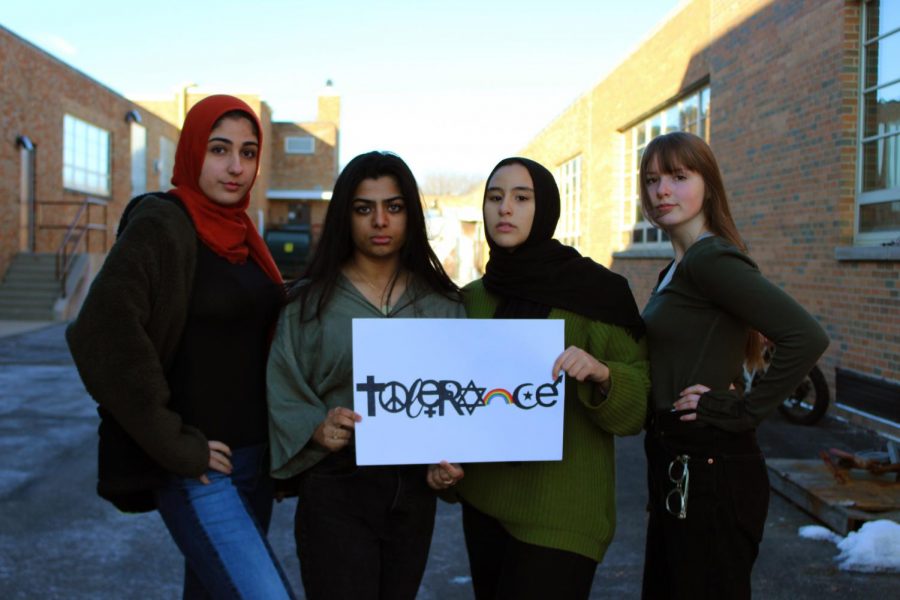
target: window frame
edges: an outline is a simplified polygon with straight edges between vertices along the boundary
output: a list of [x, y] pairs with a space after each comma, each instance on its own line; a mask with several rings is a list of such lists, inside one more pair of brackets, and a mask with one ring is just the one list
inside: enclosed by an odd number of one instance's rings
[[[311, 155], [315, 154], [315, 137], [311, 135], [305, 136], [285, 136], [284, 141], [284, 153], [290, 155]], [[307, 143], [309, 147], [303, 148], [291, 147], [291, 142], [298, 143], [301, 141]]]
[[146, 127], [139, 123], [135, 122], [130, 122], [130, 149], [131, 171], [130, 177], [131, 185], [131, 197], [148, 192], [147, 161], [147, 140], [148, 136]]
[[69, 113], [65, 113], [63, 119], [62, 172], [63, 189], [92, 196], [110, 197], [112, 193], [112, 175], [111, 171], [112, 155], [112, 136], [110, 131]]
[[[899, 84], [900, 78], [891, 79], [880, 83], [876, 80], [873, 85], [867, 85], [868, 77], [868, 48], [892, 36], [900, 40], [900, 23], [895, 27], [881, 34], [869, 35], [869, 11], [876, 2], [868, 0], [862, 3], [859, 44], [860, 53], [859, 68], [859, 78], [857, 87], [858, 99], [857, 156], [854, 211], [854, 244], [862, 246], [876, 246], [900, 238], [900, 228], [874, 232], [860, 231], [863, 207], [880, 204], [900, 203], [900, 181], [895, 187], [864, 191], [866, 164], [865, 148], [867, 144], [892, 141], [900, 152], [900, 130], [892, 130], [885, 132], [877, 131], [870, 135], [866, 135], [866, 95]], [[900, 154], [895, 157], [900, 162]], [[876, 9], [880, 9], [879, 2]], [[900, 165], [895, 166], [900, 170]]]
[[554, 174], [560, 193], [560, 217], [554, 234], [555, 238], [568, 245], [578, 248], [581, 240], [581, 216], [583, 189], [583, 164], [582, 155], [579, 154], [558, 165]]
[[177, 149], [177, 143], [164, 135], [159, 136], [159, 150], [158, 158], [154, 164], [158, 179], [159, 189], [162, 190], [168, 189], [171, 185], [171, 180], [174, 170], [174, 160]]
[[[622, 131], [623, 173], [622, 206], [621, 221], [623, 234], [628, 237], [624, 247], [632, 249], [664, 250], [670, 247], [668, 235], [662, 230], [654, 226], [640, 213], [640, 199], [639, 164], [643, 150], [651, 140], [661, 134], [676, 131], [686, 131], [697, 134], [708, 142], [710, 133], [710, 105], [711, 97], [710, 86], [708, 81], [654, 110], [629, 126]], [[692, 105], [697, 106], [692, 119], [683, 122], [686, 111]], [[678, 123], [674, 126], [669, 122], [672, 116], [677, 116]], [[655, 240], [647, 241], [648, 237], [655, 237]], [[635, 239], [640, 231], [640, 239]]]

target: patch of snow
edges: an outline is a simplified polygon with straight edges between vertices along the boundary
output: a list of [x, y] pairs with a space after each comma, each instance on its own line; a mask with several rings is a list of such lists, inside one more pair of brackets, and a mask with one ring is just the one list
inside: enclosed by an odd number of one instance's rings
[[845, 539], [825, 527], [816, 525], [807, 525], [799, 528], [798, 532], [800, 537], [808, 539], [828, 541], [837, 544]]
[[799, 528], [798, 533], [803, 538], [829, 541], [836, 544], [840, 552], [836, 557], [839, 569], [847, 571], [872, 572], [900, 572], [900, 524], [889, 520], [877, 520], [865, 523], [858, 531], [849, 533], [845, 539], [823, 527], [814, 525]]
[[841, 552], [836, 559], [841, 570], [870, 572], [883, 571], [900, 572], [900, 524], [887, 520], [878, 520], [865, 523], [857, 532], [852, 532], [843, 540], [836, 545]]

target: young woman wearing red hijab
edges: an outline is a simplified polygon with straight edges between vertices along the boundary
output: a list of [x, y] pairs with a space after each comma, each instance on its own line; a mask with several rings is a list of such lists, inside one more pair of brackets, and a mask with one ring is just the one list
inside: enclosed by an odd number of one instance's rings
[[257, 171], [262, 140], [260, 123], [250, 107], [235, 97], [219, 95], [206, 98], [188, 112], [177, 148], [172, 190], [133, 199], [123, 215], [117, 240], [95, 280], [78, 317], [67, 329], [67, 341], [87, 390], [98, 403], [101, 416], [98, 493], [127, 513], [157, 509], [186, 559], [184, 598], [290, 598], [294, 597], [266, 541], [273, 496], [268, 470], [265, 370], [271, 332], [282, 300], [282, 280], [267, 249], [246, 212]]

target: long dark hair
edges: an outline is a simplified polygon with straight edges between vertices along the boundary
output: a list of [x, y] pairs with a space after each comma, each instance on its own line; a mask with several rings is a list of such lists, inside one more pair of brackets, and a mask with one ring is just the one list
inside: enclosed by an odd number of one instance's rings
[[[701, 137], [685, 132], [673, 132], [656, 137], [647, 145], [642, 156], [640, 166], [640, 190], [642, 211], [647, 219], [653, 224], [651, 199], [645, 183], [647, 170], [655, 158], [660, 173], [671, 174], [679, 167], [698, 173], [702, 178], [704, 183], [704, 198], [702, 208], [706, 226], [711, 233], [726, 239], [746, 254], [749, 250], [740, 235], [731, 214], [721, 172], [714, 154], [709, 146]], [[763, 345], [759, 334], [751, 329], [745, 347], [745, 359], [750, 366], [757, 368], [761, 366]]]
[[[418, 185], [410, 169], [400, 157], [390, 152], [372, 151], [355, 157], [344, 168], [336, 181], [319, 242], [304, 275], [290, 291], [288, 301], [298, 299], [301, 303], [301, 321], [318, 317], [331, 298], [343, 265], [353, 256], [354, 248], [351, 231], [352, 205], [358, 187], [363, 180], [390, 176], [396, 181], [404, 201], [406, 213], [406, 239], [400, 250], [398, 270], [391, 281], [391, 289], [402, 269], [412, 275], [413, 289], [417, 290], [420, 285], [456, 301], [460, 301], [459, 288], [448, 276], [428, 243], [424, 211]], [[313, 292], [318, 296], [313, 313], [306, 317], [307, 302]]]

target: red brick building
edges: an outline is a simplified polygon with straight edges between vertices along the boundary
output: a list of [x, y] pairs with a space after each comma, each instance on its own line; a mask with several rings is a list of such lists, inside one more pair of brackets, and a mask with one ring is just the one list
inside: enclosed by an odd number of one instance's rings
[[[0, 131], [4, 132], [0, 150], [0, 276], [6, 271], [14, 255], [19, 252], [56, 252], [66, 231], [56, 227], [69, 224], [79, 204], [88, 196], [108, 202], [108, 210], [92, 206], [91, 222], [113, 229], [126, 202], [135, 193], [158, 188], [157, 181], [171, 174], [172, 161], [165, 148], [178, 142], [178, 129], [142, 107], [0, 27]], [[112, 241], [112, 235], [107, 235], [104, 247], [102, 231], [92, 236], [91, 250], [102, 253]], [[72, 202], [72, 206], [49, 203]]]
[[620, 65], [566, 109], [527, 145], [523, 153], [555, 169], [563, 196], [563, 217], [556, 235], [629, 278], [640, 306], [644, 304], [660, 270], [672, 256], [668, 241], [640, 215], [636, 170], [642, 149], [655, 134], [680, 129], [704, 135], [719, 158], [737, 223], [764, 273], [788, 291], [819, 319], [833, 340], [820, 365], [845, 415], [879, 416], [900, 423], [900, 135], [900, 11], [897, 2], [848, 0], [684, 0]]
[[340, 123], [340, 99], [329, 80], [324, 91], [318, 98], [318, 113], [316, 121], [295, 123], [283, 122], [273, 123], [272, 151], [273, 161], [267, 196], [270, 208], [270, 222], [279, 224], [288, 223], [309, 224], [317, 237], [323, 223], [333, 187], [339, 168], [338, 158]]

